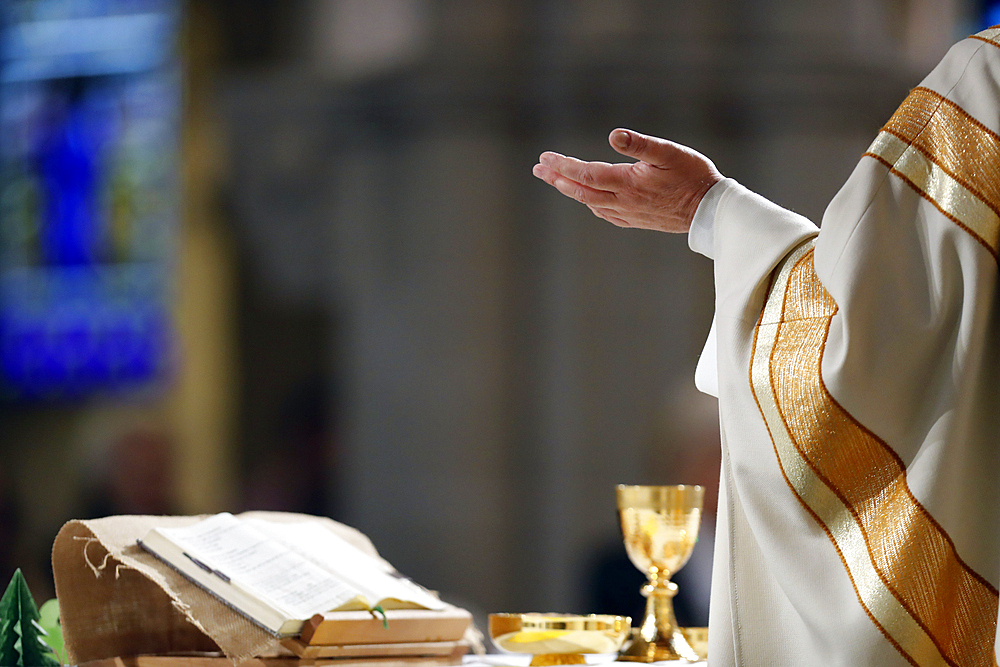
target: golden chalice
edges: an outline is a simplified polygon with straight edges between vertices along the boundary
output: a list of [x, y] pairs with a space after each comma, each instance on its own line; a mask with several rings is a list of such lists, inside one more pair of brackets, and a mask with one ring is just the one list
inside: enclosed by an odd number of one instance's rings
[[694, 662], [700, 659], [677, 627], [672, 601], [678, 586], [669, 579], [688, 561], [698, 536], [704, 492], [702, 486], [641, 486], [619, 485], [617, 489], [617, 504], [626, 551], [631, 562], [648, 576], [648, 583], [640, 589], [647, 600], [644, 618], [631, 643], [619, 656], [620, 660], [647, 662], [682, 659]]

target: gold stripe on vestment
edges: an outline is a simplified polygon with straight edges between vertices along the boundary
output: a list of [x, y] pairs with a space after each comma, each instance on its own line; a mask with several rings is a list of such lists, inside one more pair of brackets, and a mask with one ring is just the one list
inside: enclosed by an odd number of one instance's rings
[[981, 40], [992, 44], [996, 46], [1000, 46], [1000, 26], [993, 26], [971, 36], [971, 38]]
[[878, 160], [988, 249], [996, 259], [1000, 250], [1000, 137], [973, 118], [953, 102], [926, 88], [918, 88], [913, 90], [883, 129], [865, 155]]
[[751, 388], [770, 434], [781, 471], [797, 498], [827, 534], [845, 567], [862, 606], [878, 629], [914, 665], [988, 666], [994, 664], [993, 650], [998, 606], [997, 591], [961, 561], [950, 538], [909, 491], [903, 462], [886, 444], [852, 418], [828, 393], [821, 376], [822, 355], [837, 305], [815, 277], [811, 240], [796, 250], [779, 269], [756, 330], [750, 372]]
[[1000, 216], [982, 200], [912, 145], [908, 145], [894, 135], [881, 131], [868, 153], [888, 166], [893, 172], [935, 205], [940, 211], [970, 233], [995, 255], [1000, 247]]

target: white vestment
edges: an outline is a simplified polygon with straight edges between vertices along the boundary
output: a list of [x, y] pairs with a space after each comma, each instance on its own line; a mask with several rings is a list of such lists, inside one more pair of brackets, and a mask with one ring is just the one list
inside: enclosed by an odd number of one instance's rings
[[716, 292], [715, 350], [709, 342], [698, 373], [699, 386], [718, 384], [723, 454], [711, 607], [709, 665], [889, 667], [908, 665], [996, 666], [998, 587], [1000, 580], [1000, 307], [997, 282], [1000, 218], [1000, 29], [991, 29], [958, 43], [895, 113], [824, 214], [821, 232], [809, 221], [776, 206], [728, 179], [715, 186], [701, 206], [689, 241], [693, 248], [715, 259]]

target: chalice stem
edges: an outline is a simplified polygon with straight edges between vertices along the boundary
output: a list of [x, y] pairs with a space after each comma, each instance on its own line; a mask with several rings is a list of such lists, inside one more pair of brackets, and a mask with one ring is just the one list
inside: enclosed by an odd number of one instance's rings
[[648, 598], [644, 618], [631, 644], [620, 656], [620, 660], [647, 662], [682, 659], [694, 662], [699, 659], [677, 626], [672, 600], [677, 591], [677, 585], [668, 581], [659, 581], [645, 585], [642, 592]]

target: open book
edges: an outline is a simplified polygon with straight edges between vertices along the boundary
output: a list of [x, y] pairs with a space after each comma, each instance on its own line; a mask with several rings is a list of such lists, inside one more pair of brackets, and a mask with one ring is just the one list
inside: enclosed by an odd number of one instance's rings
[[183, 528], [153, 528], [139, 542], [142, 547], [249, 618], [278, 636], [293, 636], [300, 632], [305, 622], [315, 615], [332, 611], [410, 609], [444, 610], [447, 606], [437, 596], [395, 572], [386, 562], [360, 550], [318, 522], [277, 523], [255, 518], [238, 518], [224, 512]]

